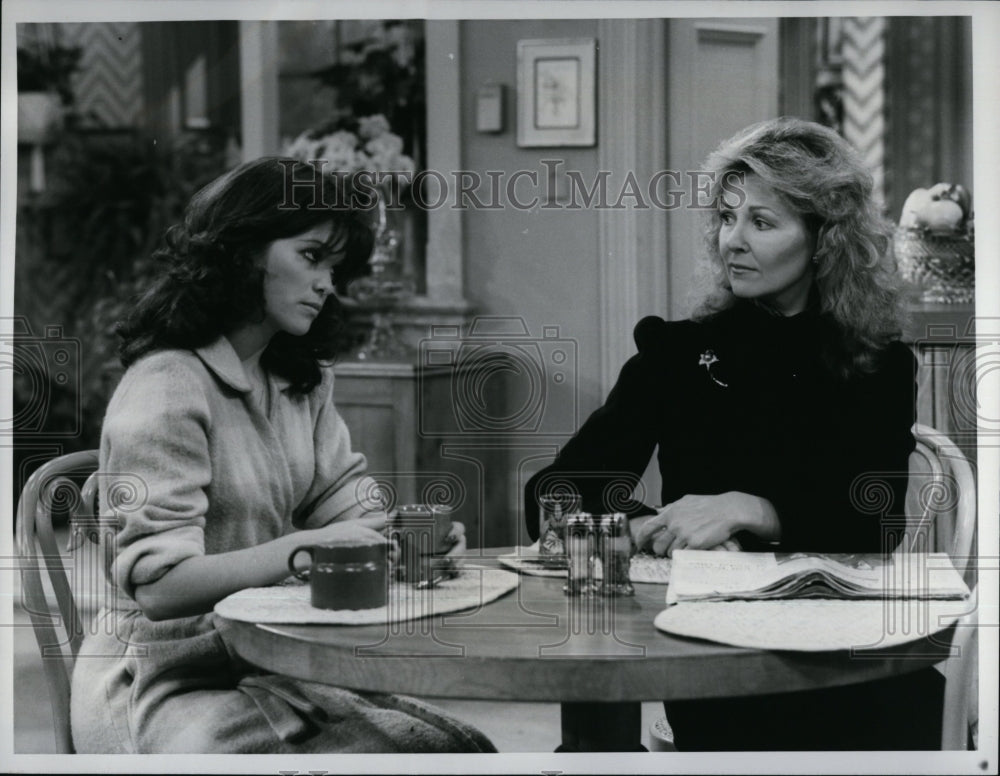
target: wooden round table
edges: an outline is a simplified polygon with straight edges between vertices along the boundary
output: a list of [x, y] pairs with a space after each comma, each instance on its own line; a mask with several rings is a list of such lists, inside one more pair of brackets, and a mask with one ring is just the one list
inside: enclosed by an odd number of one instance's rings
[[[812, 689], [879, 679], [924, 668], [946, 658], [952, 630], [890, 648], [816, 653], [764, 651], [672, 636], [655, 629], [653, 619], [664, 607], [665, 586], [637, 583], [634, 598], [570, 598], [563, 593], [563, 579], [522, 575], [518, 589], [478, 609], [391, 625], [341, 626], [256, 624], [220, 618], [219, 627], [230, 647], [248, 662], [274, 673], [361, 690], [449, 698], [564, 703], [564, 725], [574, 726], [574, 703], [595, 702], [617, 705], [612, 717], [621, 720], [622, 734], [637, 742], [639, 732], [628, 729], [638, 724], [640, 701], [737, 696]], [[469, 558], [469, 564], [496, 565], [493, 558]]]

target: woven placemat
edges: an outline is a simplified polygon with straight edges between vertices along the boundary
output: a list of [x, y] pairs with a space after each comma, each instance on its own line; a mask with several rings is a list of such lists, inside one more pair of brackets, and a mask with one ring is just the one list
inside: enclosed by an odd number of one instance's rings
[[[544, 565], [538, 556], [537, 545], [516, 548], [514, 553], [498, 556], [498, 560], [503, 566], [528, 575], [550, 577], [567, 577], [567, 569], [554, 568]], [[669, 558], [653, 556], [644, 552], [631, 557], [629, 575], [632, 582], [660, 584], [669, 584], [671, 562]], [[595, 564], [595, 576], [599, 579], [603, 577], [602, 564], [598, 560]]]
[[312, 607], [310, 603], [310, 589], [308, 584], [284, 584], [263, 588], [250, 588], [234, 593], [216, 604], [214, 612], [228, 619], [257, 623], [349, 625], [374, 624], [410, 620], [477, 607], [494, 600], [518, 587], [518, 576], [508, 571], [464, 565], [456, 578], [440, 582], [432, 589], [418, 589], [409, 584], [392, 582], [389, 588], [387, 606], [361, 610], [325, 610]]
[[946, 629], [969, 609], [970, 602], [912, 599], [872, 600], [787, 599], [783, 600], [752, 601], [682, 602], [661, 611], [653, 621], [657, 628], [670, 634], [698, 638], [736, 646], [769, 650], [824, 651], [863, 649], [881, 649], [906, 643]]

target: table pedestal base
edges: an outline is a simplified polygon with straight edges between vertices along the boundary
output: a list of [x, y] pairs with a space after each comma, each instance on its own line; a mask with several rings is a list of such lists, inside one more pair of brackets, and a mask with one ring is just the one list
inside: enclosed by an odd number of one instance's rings
[[641, 743], [641, 704], [637, 702], [606, 703], [602, 702], [567, 702], [561, 704], [561, 723], [562, 743], [556, 752], [624, 752], [647, 751]]

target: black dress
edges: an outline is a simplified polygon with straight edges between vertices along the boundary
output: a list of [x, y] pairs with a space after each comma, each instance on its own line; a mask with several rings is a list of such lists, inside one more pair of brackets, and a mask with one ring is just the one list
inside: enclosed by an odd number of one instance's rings
[[[751, 302], [738, 301], [734, 307], [701, 322], [645, 318], [634, 329], [638, 352], [624, 366], [604, 405], [594, 412], [551, 464], [529, 480], [525, 492], [527, 530], [532, 539], [538, 536], [538, 495], [569, 485], [581, 494], [583, 510], [594, 512], [622, 511], [633, 517], [656, 512], [643, 500], [629, 497], [656, 449], [662, 482], [661, 505], [687, 495], [741, 491], [766, 498], [775, 506], [781, 526], [780, 551], [891, 552], [899, 542], [915, 411], [915, 356], [899, 341], [885, 349], [874, 373], [841, 379], [830, 356], [844, 346], [834, 322], [813, 308], [792, 317], [777, 316]], [[672, 702], [665, 703], [679, 749], [800, 749], [937, 748], [940, 737], [940, 675], [932, 669], [892, 681], [762, 698]], [[758, 538], [745, 533], [738, 537], [746, 550], [765, 549]], [[919, 699], [930, 720], [918, 725], [910, 713]]]

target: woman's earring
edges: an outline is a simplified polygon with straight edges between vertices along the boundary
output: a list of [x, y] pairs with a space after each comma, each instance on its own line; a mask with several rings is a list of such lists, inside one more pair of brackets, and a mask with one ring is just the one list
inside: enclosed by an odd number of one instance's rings
[[818, 255], [814, 255], [811, 260], [812, 263], [814, 264], [818, 264], [819, 262]]

